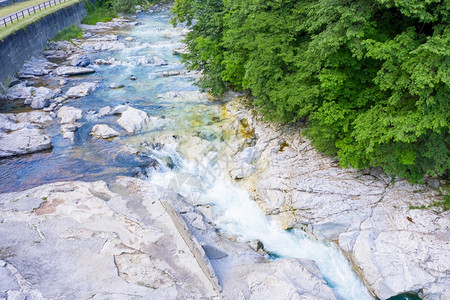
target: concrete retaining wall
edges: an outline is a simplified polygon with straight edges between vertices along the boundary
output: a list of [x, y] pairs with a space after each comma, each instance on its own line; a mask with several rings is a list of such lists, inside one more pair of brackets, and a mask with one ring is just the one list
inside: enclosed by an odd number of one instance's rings
[[52, 14], [48, 15], [29, 25], [26, 28], [19, 30], [0, 41], [0, 83], [4, 82], [7, 78], [14, 75], [22, 66], [25, 61], [31, 57], [40, 54], [46, 46], [48, 40], [53, 39], [57, 32], [70, 25], [79, 24], [82, 19], [86, 16], [86, 10], [84, 6], [84, 2], [80, 2], [73, 5], [60, 9]]

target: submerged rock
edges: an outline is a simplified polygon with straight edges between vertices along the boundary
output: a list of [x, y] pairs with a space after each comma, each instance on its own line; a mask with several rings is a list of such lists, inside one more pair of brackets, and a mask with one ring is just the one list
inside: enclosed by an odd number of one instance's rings
[[140, 130], [145, 124], [149, 122], [149, 118], [146, 112], [145, 112], [141, 110], [130, 107], [128, 107], [128, 109], [122, 113], [121, 117], [117, 120], [117, 123], [122, 127], [129, 133], [134, 133]]
[[119, 132], [118, 132], [107, 125], [105, 124], [98, 124], [93, 126], [91, 133], [92, 136], [99, 138], [107, 139], [108, 138], [115, 137], [120, 135]]
[[94, 73], [95, 71], [94, 69], [90, 68], [83, 67], [65, 66], [61, 66], [62, 67], [58, 67], [56, 70], [57, 75], [64, 76], [70, 76], [86, 74]]
[[66, 96], [71, 97], [83, 97], [87, 96], [96, 89], [97, 85], [96, 83], [92, 82], [84, 82], [76, 86], [70, 88], [65, 94]]

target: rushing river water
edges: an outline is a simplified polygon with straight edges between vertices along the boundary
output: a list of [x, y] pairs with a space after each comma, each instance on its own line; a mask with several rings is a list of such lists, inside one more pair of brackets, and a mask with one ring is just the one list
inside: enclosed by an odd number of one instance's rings
[[[0, 192], [20, 190], [45, 183], [64, 180], [104, 180], [108, 182], [118, 175], [133, 175], [137, 173], [157, 184], [173, 189], [183, 194], [195, 205], [212, 205], [216, 226], [224, 234], [243, 242], [258, 239], [274, 257], [292, 257], [310, 259], [316, 261], [325, 279], [339, 299], [373, 299], [352, 269], [351, 265], [333, 243], [322, 243], [311, 239], [299, 230], [285, 231], [275, 222], [267, 218], [245, 191], [238, 188], [228, 179], [224, 166], [218, 159], [227, 143], [221, 124], [222, 103], [210, 100], [192, 85], [192, 76], [159, 77], [164, 70], [184, 70], [178, 57], [172, 54], [172, 50], [180, 46], [182, 28], [173, 28], [168, 23], [170, 17], [167, 11], [147, 15], [137, 16], [142, 25], [113, 32], [119, 35], [119, 40], [131, 35], [134, 39], [123, 52], [104, 51], [93, 55], [91, 59], [112, 57], [131, 64], [111, 66], [96, 66], [96, 73], [83, 77], [70, 79], [69, 85], [80, 80], [100, 80], [99, 87], [92, 95], [71, 101], [69, 105], [81, 108], [86, 112], [73, 144], [68, 140], [62, 139], [57, 124], [48, 129], [55, 147], [51, 152], [42, 153], [0, 160]], [[96, 139], [88, 136], [93, 124], [104, 123], [117, 128], [115, 115], [100, 119], [88, 111], [97, 111], [106, 104], [112, 107], [125, 102], [150, 114], [152, 122], [138, 134], [118, 137], [110, 141]], [[194, 151], [188, 160], [180, 149], [194, 138], [204, 141], [208, 146], [201, 151]], [[143, 55], [150, 58], [155, 55], [170, 63], [166, 66], [140, 66], [133, 63]], [[139, 150], [141, 155], [137, 156], [124, 150], [129, 145]], [[125, 84], [124, 89], [109, 89], [111, 83]], [[137, 76], [137, 81], [128, 80], [130, 75]], [[15, 110], [25, 110], [18, 105]]]

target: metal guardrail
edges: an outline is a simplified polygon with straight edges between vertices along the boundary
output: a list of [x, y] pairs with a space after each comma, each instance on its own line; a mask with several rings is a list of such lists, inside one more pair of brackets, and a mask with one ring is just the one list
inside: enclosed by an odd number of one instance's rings
[[31, 13], [35, 13], [38, 11], [44, 10], [52, 6], [54, 6], [60, 3], [68, 1], [69, 0], [50, 0], [43, 3], [26, 8], [22, 10], [6, 16], [1, 18], [0, 19], [0, 27], [5, 26], [6, 28], [9, 24], [19, 20], [19, 18], [26, 18], [24, 17], [33, 14]]

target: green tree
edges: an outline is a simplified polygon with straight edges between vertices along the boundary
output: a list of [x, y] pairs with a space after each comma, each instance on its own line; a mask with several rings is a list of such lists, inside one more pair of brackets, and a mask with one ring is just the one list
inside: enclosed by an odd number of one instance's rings
[[204, 75], [199, 85], [209, 91], [220, 94], [227, 88], [250, 91], [255, 99], [254, 103], [269, 119], [287, 122], [307, 121], [309, 127], [306, 133], [319, 150], [338, 157], [342, 165], [358, 168], [377, 166], [384, 168], [388, 173], [395, 174], [416, 182], [421, 180], [425, 174], [436, 176], [447, 176], [449, 167], [450, 75], [450, 2], [446, 0], [301, 0], [270, 0], [213, 1], [209, 0], [175, 0], [175, 21], [187, 21], [193, 24], [191, 32], [186, 39], [190, 52], [185, 58], [188, 68], [202, 70]]

